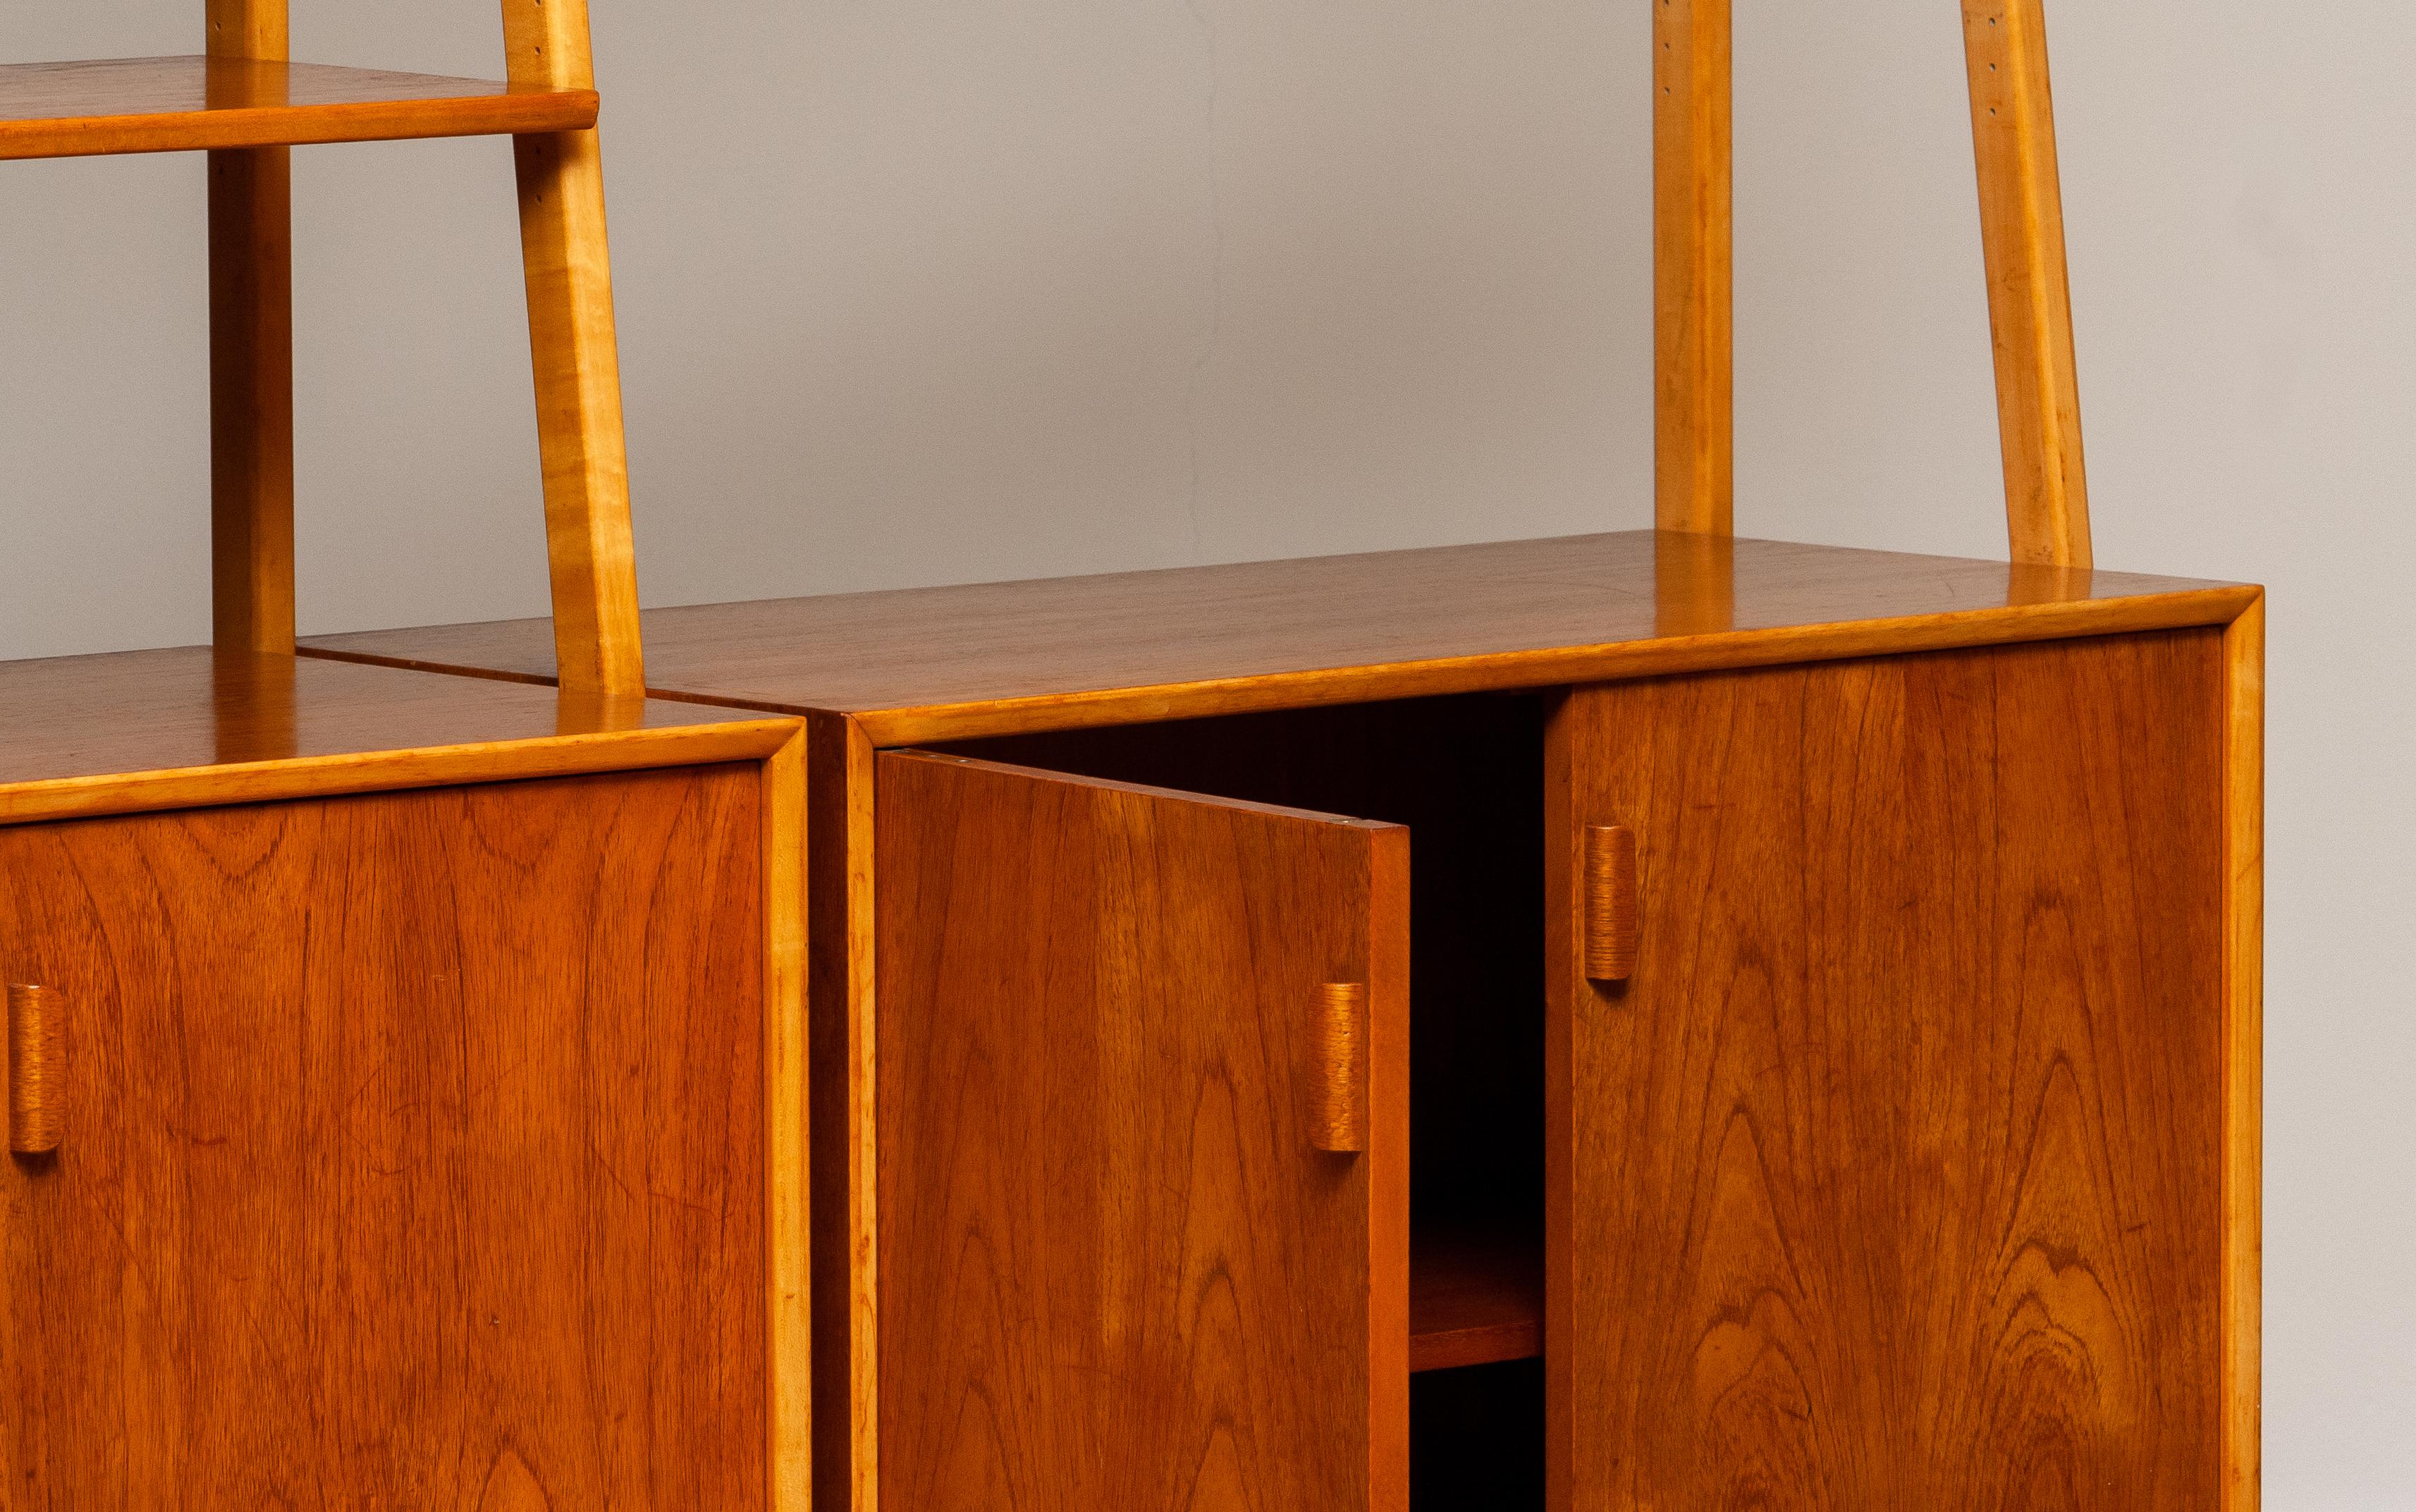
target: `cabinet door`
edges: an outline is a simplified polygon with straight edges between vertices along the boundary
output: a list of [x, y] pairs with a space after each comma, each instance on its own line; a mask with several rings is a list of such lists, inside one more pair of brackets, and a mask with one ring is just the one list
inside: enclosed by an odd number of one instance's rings
[[[1846, 1512], [2201, 1512], [2218, 1504], [2223, 1106], [2221, 632], [2207, 630], [1768, 670], [1578, 689], [1562, 708], [1549, 743], [1555, 832], [1548, 1134], [1550, 1472], [1557, 1508], [1703, 1512], [1744, 1506]], [[1630, 980], [1591, 980], [1581, 935], [1620, 914], [1611, 899], [1589, 920], [1585, 830], [1626, 825], [1635, 835], [1641, 920]]]
[[[883, 1512], [1089, 1512], [1108, 1508], [1401, 1510], [1407, 1504], [1407, 831], [1393, 827], [920, 753], [881, 755], [876, 779], [879, 1477]], [[1364, 1041], [1355, 1053], [1332, 1021], [1347, 983], [1362, 988]], [[1336, 1099], [1359, 1106], [1354, 1139], [1332, 1139]]]
[[764, 1505], [766, 1342], [760, 771], [754, 764], [105, 819], [0, 830], [0, 973], [47, 986], [68, 1011], [65, 1138], [54, 1155], [0, 1159], [0, 1501], [24, 1508], [730, 1508]]

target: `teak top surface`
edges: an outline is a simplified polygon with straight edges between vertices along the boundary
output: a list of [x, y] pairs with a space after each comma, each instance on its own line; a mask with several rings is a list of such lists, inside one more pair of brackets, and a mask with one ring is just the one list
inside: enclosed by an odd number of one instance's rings
[[436, 136], [583, 129], [595, 124], [599, 103], [594, 90], [561, 90], [502, 83], [331, 66], [194, 56], [0, 65], [0, 159]]
[[376, 786], [418, 786], [496, 775], [654, 765], [682, 746], [709, 760], [716, 745], [732, 748], [721, 760], [778, 746], [780, 721], [719, 718], [690, 703], [568, 697], [547, 688], [311, 658], [223, 653], [194, 647], [0, 663], [0, 822]]
[[[1630, 533], [1026, 582], [851, 594], [649, 611], [644, 623], [650, 689], [655, 695], [788, 712], [834, 711], [855, 716], [881, 745], [1291, 706], [1476, 690], [2226, 622], [2257, 599], [2259, 589], [2232, 584], [1780, 543]], [[543, 681], [552, 674], [548, 624], [532, 620], [316, 637], [310, 652]]]

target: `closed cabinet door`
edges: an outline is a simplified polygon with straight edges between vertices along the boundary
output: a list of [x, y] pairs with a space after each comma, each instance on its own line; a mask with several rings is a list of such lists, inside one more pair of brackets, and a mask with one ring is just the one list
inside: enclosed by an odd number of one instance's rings
[[2223, 1284], [2222, 673], [2220, 631], [2191, 631], [1688, 677], [1576, 690], [1560, 710], [1548, 742], [1552, 839], [1548, 1355], [1552, 1505], [1587, 1511], [2205, 1512], [2219, 1501]]
[[735, 1508], [765, 1505], [766, 1303], [759, 768], [751, 764], [0, 828], [0, 969], [55, 1026], [9, 1057], [11, 1092], [38, 1098], [52, 1116], [43, 1138], [0, 1160], [0, 1499], [9, 1508]]
[[903, 751], [878, 757], [876, 800], [879, 1485], [883, 1512], [1095, 1512], [1098, 1508], [1402, 1510], [1407, 1471], [1407, 831], [1391, 826]]

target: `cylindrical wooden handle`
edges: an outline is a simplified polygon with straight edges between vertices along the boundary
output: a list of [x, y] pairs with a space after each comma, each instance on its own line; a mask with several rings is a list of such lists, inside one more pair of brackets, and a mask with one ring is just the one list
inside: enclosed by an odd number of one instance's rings
[[1640, 928], [1638, 891], [1637, 839], [1633, 831], [1622, 825], [1590, 825], [1586, 830], [1583, 861], [1584, 907], [1583, 966], [1588, 978], [1603, 981], [1625, 981], [1634, 974], [1638, 960]]
[[9, 1139], [12, 1153], [45, 1154], [57, 1150], [63, 1135], [66, 1092], [65, 1010], [58, 992], [38, 986], [12, 984], [8, 987]]
[[1367, 1059], [1367, 988], [1362, 983], [1326, 983], [1320, 986], [1316, 1031], [1318, 1036], [1315, 1094], [1310, 1142], [1319, 1150], [1344, 1153], [1362, 1152], [1366, 1144]]

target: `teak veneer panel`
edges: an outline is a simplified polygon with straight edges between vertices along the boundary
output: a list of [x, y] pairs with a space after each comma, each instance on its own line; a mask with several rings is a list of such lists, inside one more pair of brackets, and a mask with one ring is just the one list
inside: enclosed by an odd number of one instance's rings
[[[1573, 692], [1553, 730], [1551, 790], [1558, 829], [1548, 1156], [1552, 1504], [1559, 1508], [2051, 1508], [2062, 1512], [2200, 1512], [2219, 1504], [2229, 1370], [2223, 1311], [2232, 1293], [2230, 1149], [2242, 1135], [2225, 1085], [2245, 1045], [2226, 1001], [2226, 632], [2212, 628], [1631, 684]], [[1585, 981], [1575, 941], [1576, 833], [1590, 823], [1629, 824], [1640, 840], [1642, 937], [1635, 977], [1622, 987]]]
[[[772, 710], [850, 713], [878, 746], [1028, 731], [1415, 696], [2227, 622], [2257, 597], [2253, 587], [1771, 542], [1630, 533], [1028, 582], [893, 591], [656, 610], [643, 616], [649, 687], [656, 695]], [[313, 638], [310, 653], [542, 681], [552, 676], [550, 626], [536, 620]]]
[[559, 695], [551, 688], [309, 658], [181, 648], [0, 662], [0, 716], [9, 733], [0, 744], [0, 824], [86, 814], [583, 771], [767, 757], [794, 734], [796, 720], [721, 716], [687, 703]]
[[[880, 1505], [926, 1512], [1190, 1506], [1406, 1511], [1408, 1452], [1408, 834], [1400, 828], [913, 752], [877, 757]], [[1312, 1147], [1321, 989], [1328, 981], [1365, 984], [1369, 1029], [1367, 1149], [1353, 1156]]]
[[0, 65], [0, 159], [249, 147], [336, 142], [578, 130], [595, 126], [599, 99], [594, 89], [564, 89], [333, 66], [196, 55]]
[[0, 1475], [10, 1506], [764, 1507], [768, 1501], [763, 768], [754, 763], [0, 829], [0, 971], [53, 987], [67, 1008], [70, 1103], [56, 1157], [0, 1162]]

